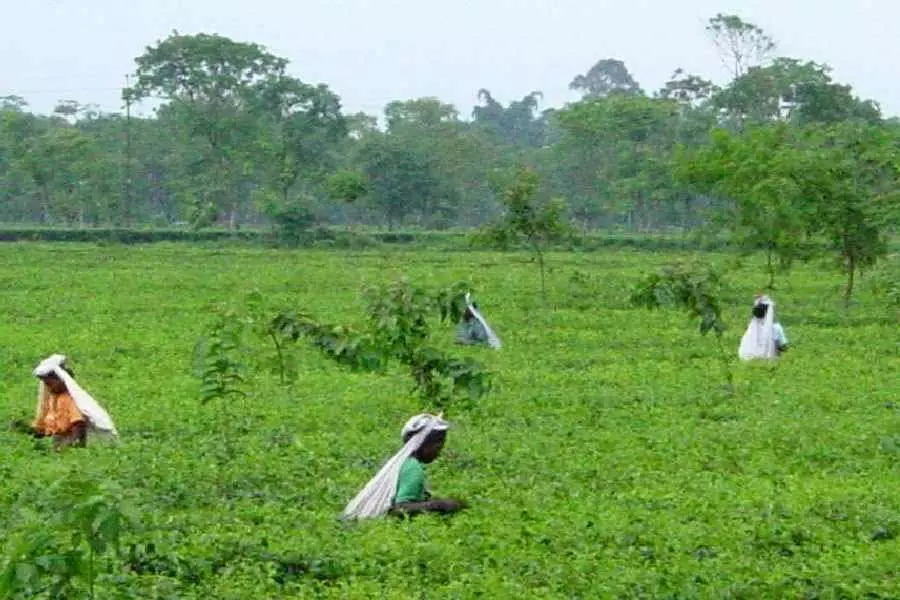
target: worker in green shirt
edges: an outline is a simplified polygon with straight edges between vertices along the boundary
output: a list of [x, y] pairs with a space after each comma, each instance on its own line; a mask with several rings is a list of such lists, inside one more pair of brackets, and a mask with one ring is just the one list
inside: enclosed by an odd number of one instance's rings
[[421, 414], [408, 420], [401, 433], [404, 444], [403, 448], [383, 466], [379, 472], [347, 506], [343, 514], [344, 518], [370, 518], [385, 514], [402, 515], [414, 515], [426, 512], [453, 513], [465, 507], [463, 502], [450, 499], [433, 499], [426, 485], [424, 465], [429, 464], [438, 457], [446, 441], [446, 432], [450, 425], [439, 416]]
[[[438, 458], [446, 440], [446, 426], [433, 428], [416, 451], [402, 463], [399, 473], [391, 510], [392, 514], [400, 514], [407, 515], [428, 512], [451, 513], [462, 509], [462, 502], [450, 499], [432, 499], [431, 494], [426, 484], [424, 465], [429, 464]], [[405, 431], [403, 439], [405, 444], [415, 435], [416, 431]]]

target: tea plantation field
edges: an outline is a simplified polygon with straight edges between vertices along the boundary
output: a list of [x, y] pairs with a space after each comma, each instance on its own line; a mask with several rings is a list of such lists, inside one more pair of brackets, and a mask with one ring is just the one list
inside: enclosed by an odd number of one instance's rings
[[[736, 396], [725, 398], [715, 343], [679, 310], [647, 311], [628, 308], [629, 287], [675, 255], [622, 251], [548, 255], [548, 309], [540, 298], [537, 268], [525, 254], [384, 251], [203, 249], [184, 245], [130, 246], [24, 244], [0, 245], [0, 389], [6, 420], [33, 416], [36, 386], [30, 369], [54, 351], [69, 355], [79, 381], [109, 410], [121, 432], [121, 444], [55, 454], [20, 433], [0, 430], [0, 517], [5, 557], [15, 554], [14, 543], [43, 531], [65, 535], [51, 520], [53, 483], [73, 474], [100, 482], [135, 521], [122, 530], [122, 555], [97, 559], [96, 598], [895, 598], [900, 597], [900, 373], [897, 313], [862, 282], [853, 305], [845, 311], [840, 298], [842, 278], [820, 265], [800, 267], [772, 293], [792, 347], [778, 366], [737, 364], [736, 351], [756, 291], [767, 281], [759, 261], [736, 266], [726, 254], [706, 256], [728, 272], [726, 343], [735, 355]], [[344, 506], [398, 447], [402, 422], [423, 408], [402, 371], [384, 376], [350, 373], [311, 350], [304, 355], [299, 381], [288, 387], [261, 373], [246, 400], [201, 404], [192, 368], [193, 346], [209, 321], [211, 303], [240, 299], [257, 288], [272, 307], [295, 306], [333, 323], [362, 319], [360, 288], [401, 276], [434, 287], [465, 279], [472, 281], [480, 308], [505, 344], [503, 350], [457, 349], [481, 360], [496, 374], [495, 389], [474, 408], [444, 414], [454, 424], [443, 457], [428, 468], [431, 487], [439, 495], [463, 497], [472, 508], [452, 517], [345, 524], [336, 519]], [[453, 328], [441, 326], [447, 348], [452, 348]]]

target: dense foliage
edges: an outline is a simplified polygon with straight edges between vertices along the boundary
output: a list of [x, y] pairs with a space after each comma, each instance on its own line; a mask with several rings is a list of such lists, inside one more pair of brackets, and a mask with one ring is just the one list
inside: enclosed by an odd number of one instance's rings
[[[794, 349], [773, 369], [734, 362], [735, 399], [722, 398], [718, 348], [681, 311], [629, 308], [627, 291], [684, 254], [623, 251], [548, 254], [548, 289], [553, 311], [536, 302], [534, 266], [525, 253], [376, 250], [347, 254], [323, 250], [203, 249], [181, 244], [102, 247], [74, 244], [2, 244], [3, 274], [0, 371], [9, 418], [29, 418], [34, 409], [35, 382], [30, 373], [38, 359], [58, 350], [69, 355], [80, 382], [110, 411], [123, 437], [118, 448], [99, 443], [58, 455], [18, 432], [0, 432], [2, 456], [0, 582], [19, 598], [47, 598], [48, 586], [59, 586], [67, 598], [85, 597], [93, 584], [95, 598], [407, 598], [421, 590], [429, 597], [680, 598], [756, 597], [889, 598], [896, 594], [898, 514], [897, 310], [864, 279], [849, 313], [840, 304], [841, 277], [815, 265], [798, 264], [774, 299]], [[449, 519], [387, 520], [348, 525], [336, 518], [344, 506], [397, 448], [401, 423], [423, 408], [402, 366], [381, 375], [343, 368], [316, 350], [298, 347], [295, 380], [283, 385], [277, 374], [252, 373], [242, 396], [201, 404], [190, 349], [211, 323], [210, 302], [232, 301], [241, 308], [256, 290], [263, 307], [295, 306], [327, 323], [366, 324], [359, 286], [388, 284], [402, 274], [435, 290], [471, 280], [481, 309], [505, 344], [501, 351], [453, 346], [453, 328], [433, 323], [434, 346], [478, 361], [497, 376], [495, 388], [469, 410], [452, 410], [446, 453], [427, 471], [433, 491], [465, 497], [472, 508]], [[716, 292], [724, 322], [723, 345], [734, 358], [756, 288], [766, 280], [762, 255], [737, 268], [728, 254], [703, 255], [728, 284]]]
[[[850, 158], [839, 178], [862, 166], [855, 158], [864, 155], [867, 173], [854, 181], [852, 195], [863, 196], [896, 188], [898, 122], [883, 118], [876, 103], [857, 98], [850, 87], [834, 81], [826, 64], [778, 55], [776, 42], [758, 27], [729, 14], [710, 18], [707, 31], [733, 76], [724, 87], [677, 68], [660, 90], [644, 90], [622, 60], [604, 57], [569, 83], [583, 98], [559, 108], [541, 109], [542, 94], [536, 90], [504, 106], [486, 88], [477, 91], [478, 104], [469, 111], [430, 97], [388, 102], [382, 115], [344, 114], [338, 91], [292, 74], [289, 62], [261, 46], [209, 34], [174, 34], [150, 46], [137, 58], [130, 86], [123, 90], [126, 113], [107, 114], [74, 100], [62, 100], [53, 115], [31, 114], [23, 97], [0, 98], [0, 222], [83, 226], [191, 224], [196, 227], [272, 224], [284, 244], [296, 245], [304, 230], [316, 224], [358, 224], [435, 229], [467, 228], [495, 221], [505, 210], [495, 178], [511, 168], [529, 167], [540, 176], [538, 200], [565, 199], [567, 218], [585, 229], [620, 227], [636, 230], [684, 229], [713, 224], [734, 235], [734, 244], [768, 247], [783, 267], [791, 264], [796, 242], [810, 232], [836, 240], [849, 273], [866, 264], [874, 248], [859, 249], [856, 240], [874, 233], [846, 223], [859, 203], [833, 182], [820, 180], [838, 157]], [[129, 108], [148, 98], [160, 104], [152, 118], [133, 117]], [[798, 182], [791, 174], [798, 167], [820, 179]], [[845, 208], [814, 210], [806, 204], [826, 205], [837, 199]], [[738, 170], [724, 180], [714, 169]], [[723, 135], [734, 138], [723, 148]]]

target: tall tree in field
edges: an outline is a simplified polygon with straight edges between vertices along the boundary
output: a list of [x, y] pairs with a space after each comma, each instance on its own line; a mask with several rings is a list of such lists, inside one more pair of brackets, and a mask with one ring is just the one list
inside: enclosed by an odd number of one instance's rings
[[736, 15], [720, 13], [708, 20], [706, 29], [718, 51], [723, 64], [729, 71], [733, 79], [737, 79], [744, 75], [750, 67], [761, 65], [769, 58], [776, 48], [776, 42], [758, 26], [742, 19]]
[[50, 220], [70, 224], [84, 225], [93, 197], [90, 193], [90, 170], [93, 165], [94, 146], [90, 137], [71, 127], [55, 127], [48, 130], [42, 135], [33, 139], [28, 153], [24, 159], [36, 182], [41, 186]]
[[33, 163], [28, 159], [28, 154], [33, 144], [33, 138], [43, 132], [50, 124], [25, 111], [26, 103], [18, 97], [7, 97], [0, 100], [0, 172], [2, 183], [0, 190], [0, 197], [3, 201], [0, 207], [3, 211], [3, 219], [9, 221], [32, 219], [44, 222], [49, 216], [49, 188], [43, 185], [45, 179], [49, 179], [49, 173], [38, 163]]
[[742, 134], [731, 133], [723, 129], [714, 130], [708, 145], [695, 149], [683, 149], [679, 152], [674, 173], [678, 181], [693, 191], [726, 200], [724, 206], [710, 223], [715, 229], [729, 231], [733, 242], [748, 253], [763, 249], [767, 259], [768, 287], [774, 287], [777, 271], [786, 272], [798, 255], [811, 223], [809, 202], [802, 185], [797, 179], [799, 164], [799, 133], [791, 124], [781, 123], [751, 127]]
[[302, 177], [323, 182], [325, 174], [334, 163], [336, 147], [347, 134], [347, 127], [341, 112], [339, 98], [324, 85], [312, 86], [293, 77], [281, 75], [261, 81], [254, 91], [254, 108], [262, 128], [257, 142], [261, 157], [265, 158], [263, 166], [267, 186], [273, 188], [283, 205], [289, 205], [291, 191]]
[[641, 87], [629, 71], [623, 61], [614, 58], [600, 59], [584, 74], [576, 76], [569, 85], [570, 89], [581, 93], [584, 98], [601, 98], [617, 94], [628, 95], [639, 95], [643, 94]]
[[459, 112], [453, 105], [441, 102], [438, 98], [430, 97], [426, 97], [403, 101], [392, 101], [383, 109], [388, 129], [396, 132], [404, 128], [415, 127], [437, 127], [443, 124], [450, 124], [458, 122]]
[[576, 208], [587, 208], [594, 202], [593, 212], [601, 211], [637, 228], [653, 228], [667, 209], [673, 190], [668, 162], [676, 138], [679, 110], [675, 101], [641, 96], [616, 95], [606, 98], [586, 99], [568, 106], [557, 113], [557, 122], [563, 131], [563, 139], [552, 149], [557, 156], [559, 184], [576, 203]]
[[129, 102], [157, 96], [166, 101], [167, 116], [180, 124], [180, 130], [188, 140], [201, 139], [205, 146], [201, 159], [203, 177], [199, 179], [196, 191], [199, 202], [197, 217], [228, 213], [231, 227], [235, 227], [243, 198], [240, 191], [254, 169], [253, 158], [248, 152], [257, 133], [258, 123], [252, 108], [254, 90], [263, 82], [283, 76], [287, 61], [271, 54], [257, 44], [236, 42], [226, 37], [206, 34], [182, 35], [176, 33], [146, 49], [145, 53], [136, 59], [135, 85], [123, 92]]
[[852, 296], [856, 277], [860, 271], [872, 266], [888, 252], [888, 235], [900, 225], [900, 166], [897, 158], [900, 139], [894, 129], [849, 121], [841, 123], [811, 127], [805, 131], [805, 150], [802, 154], [797, 176], [803, 191], [814, 203], [813, 230], [826, 236], [830, 239], [840, 259], [839, 263], [847, 277], [844, 296], [848, 304]]
[[[706, 29], [718, 51], [723, 64], [731, 74], [732, 83], [744, 77], [751, 67], [757, 67], [765, 63], [777, 47], [774, 40], [755, 24], [745, 21], [738, 16], [719, 13], [708, 21]], [[726, 96], [726, 100], [720, 107], [725, 116], [735, 120], [739, 129], [744, 123], [743, 108], [733, 96]]]
[[94, 139], [59, 118], [40, 118], [24, 112], [3, 110], [2, 128], [7, 140], [8, 169], [18, 174], [27, 180], [37, 199], [35, 212], [42, 223], [62, 222], [83, 224], [92, 219], [91, 205], [95, 200], [93, 185], [99, 182], [99, 163], [96, 159]]
[[408, 216], [416, 212], [426, 216], [446, 198], [454, 194], [447, 181], [440, 176], [440, 168], [435, 155], [416, 146], [407, 144], [402, 137], [381, 134], [367, 139], [360, 153], [364, 172], [369, 182], [368, 189], [369, 201], [383, 214], [390, 231]]
[[475, 123], [496, 137], [499, 141], [511, 146], [538, 147], [544, 143], [546, 135], [546, 124], [540, 117], [538, 113], [539, 105], [542, 95], [540, 91], [534, 91], [526, 95], [520, 100], [511, 102], [507, 107], [503, 107], [498, 101], [494, 99], [489, 90], [481, 89], [478, 93], [479, 100], [484, 104], [473, 107], [472, 115]]
[[390, 102], [385, 109], [387, 132], [364, 135], [360, 149], [360, 166], [371, 183], [367, 200], [386, 216], [390, 227], [398, 224], [399, 220], [416, 217], [418, 225], [441, 228], [470, 217], [489, 195], [484, 175], [496, 159], [490, 152], [484, 135], [470, 124], [462, 122], [455, 107], [433, 98], [420, 98], [407, 101]]
[[513, 172], [512, 177], [502, 193], [501, 200], [505, 213], [502, 218], [487, 227], [485, 231], [486, 237], [504, 246], [515, 240], [523, 240], [536, 256], [540, 272], [541, 292], [546, 300], [545, 269], [545, 252], [548, 244], [563, 239], [570, 231], [569, 224], [563, 219], [567, 204], [558, 197], [545, 202], [539, 198], [540, 182], [536, 172], [528, 168], [519, 168]]
[[850, 86], [829, 81], [806, 83], [799, 85], [795, 90], [795, 98], [796, 108], [792, 116], [793, 120], [801, 125], [813, 123], [836, 123], [844, 121], [860, 121], [873, 125], [881, 123], [883, 119], [880, 107], [873, 100], [863, 100], [854, 95]]
[[708, 101], [717, 90], [716, 86], [710, 81], [699, 76], [687, 73], [683, 69], [677, 68], [670, 78], [656, 94], [657, 97], [676, 101], [681, 105], [688, 107], [695, 108]]
[[786, 57], [776, 57], [767, 66], [753, 66], [713, 96], [713, 104], [741, 123], [754, 122], [759, 123], [780, 120], [792, 120], [799, 123], [832, 122], [848, 119], [860, 119], [876, 123], [880, 118], [880, 111], [873, 103], [861, 101], [853, 96], [849, 87], [834, 83], [830, 75], [830, 67], [810, 61], [803, 61]]

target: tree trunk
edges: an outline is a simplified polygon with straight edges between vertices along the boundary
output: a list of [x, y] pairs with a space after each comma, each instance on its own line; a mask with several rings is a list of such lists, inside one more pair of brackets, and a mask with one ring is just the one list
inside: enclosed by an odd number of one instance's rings
[[543, 253], [539, 245], [535, 243], [533, 244], [534, 250], [537, 256], [539, 267], [540, 272], [540, 276], [541, 292], [546, 304], [547, 298], [545, 283], [545, 266]]
[[49, 198], [49, 191], [48, 187], [46, 183], [41, 184], [41, 222], [45, 224], [49, 223], [50, 219]]
[[857, 263], [855, 255], [852, 253], [847, 256], [847, 274], [848, 278], [844, 294], [844, 299], [845, 307], [849, 307], [854, 289], [856, 266]]
[[238, 228], [238, 203], [236, 200], [232, 205], [231, 209], [229, 213], [229, 229], [233, 231]]

